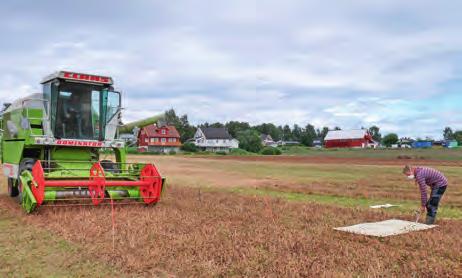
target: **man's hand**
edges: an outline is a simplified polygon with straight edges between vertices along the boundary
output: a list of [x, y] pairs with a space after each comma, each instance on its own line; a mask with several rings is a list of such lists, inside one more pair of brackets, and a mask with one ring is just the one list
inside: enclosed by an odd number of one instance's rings
[[426, 207], [425, 206], [421, 206], [420, 211], [421, 213], [425, 213], [426, 211]]

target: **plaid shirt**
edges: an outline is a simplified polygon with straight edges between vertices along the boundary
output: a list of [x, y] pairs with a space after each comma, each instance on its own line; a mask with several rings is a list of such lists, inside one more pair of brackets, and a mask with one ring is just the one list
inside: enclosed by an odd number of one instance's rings
[[427, 194], [426, 185], [433, 189], [447, 186], [448, 182], [446, 178], [442, 173], [437, 170], [431, 168], [423, 167], [417, 167], [415, 170], [415, 178], [417, 183], [418, 183], [421, 195], [421, 202], [422, 206], [425, 206], [427, 202]]

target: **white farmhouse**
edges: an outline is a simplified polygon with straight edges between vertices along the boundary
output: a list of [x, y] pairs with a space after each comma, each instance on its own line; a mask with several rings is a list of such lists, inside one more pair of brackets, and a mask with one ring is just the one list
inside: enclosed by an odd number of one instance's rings
[[212, 128], [208, 127], [208, 128], [201, 127], [197, 129], [194, 138], [194, 144], [199, 148], [203, 150], [212, 152], [223, 151], [227, 152], [231, 149], [238, 148], [239, 144], [238, 140], [234, 139], [228, 132], [226, 128]]
[[276, 147], [278, 146], [277, 142], [275, 142], [271, 136], [272, 135], [266, 134], [261, 134], [260, 137], [263, 146]]

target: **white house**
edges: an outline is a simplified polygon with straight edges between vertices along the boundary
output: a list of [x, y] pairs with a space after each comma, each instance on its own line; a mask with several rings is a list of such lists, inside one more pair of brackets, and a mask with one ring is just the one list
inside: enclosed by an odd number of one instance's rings
[[223, 151], [227, 152], [231, 149], [239, 147], [239, 141], [233, 138], [228, 132], [226, 128], [209, 128], [211, 127], [205, 128], [201, 127], [197, 129], [194, 138], [194, 144], [199, 148], [206, 151], [210, 151], [214, 152], [219, 151]]
[[260, 137], [263, 146], [277, 147], [278, 145], [269, 134], [261, 134]]

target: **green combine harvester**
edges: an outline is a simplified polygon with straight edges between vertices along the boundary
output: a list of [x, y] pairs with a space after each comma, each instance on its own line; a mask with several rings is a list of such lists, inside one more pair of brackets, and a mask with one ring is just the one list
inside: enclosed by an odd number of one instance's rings
[[[118, 129], [128, 130], [132, 125], [121, 126], [121, 94], [113, 89], [113, 79], [109, 77], [61, 71], [47, 77], [42, 81], [43, 93], [34, 94], [5, 105], [1, 115], [1, 156], [4, 174], [8, 179], [8, 194], [19, 202], [28, 214], [45, 203], [53, 204], [58, 201], [74, 201], [79, 203], [83, 200], [90, 200], [95, 206], [106, 200], [135, 199], [148, 204], [154, 204], [159, 201], [165, 180], [161, 176], [153, 164], [126, 163], [126, 146], [123, 140], [117, 139]], [[114, 151], [116, 161], [104, 160], [100, 161], [101, 150], [109, 148]], [[147, 125], [157, 121], [161, 117], [154, 117], [142, 123]]]

